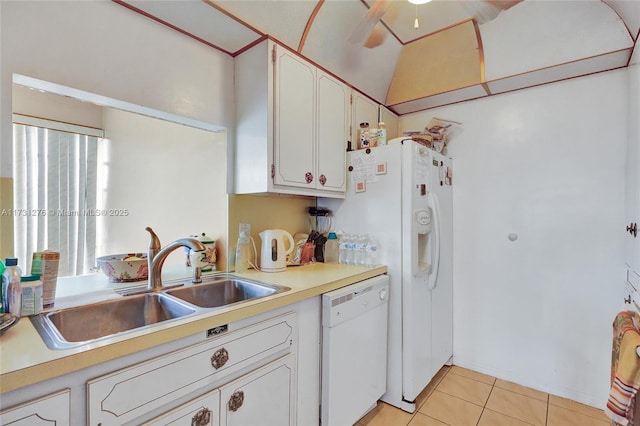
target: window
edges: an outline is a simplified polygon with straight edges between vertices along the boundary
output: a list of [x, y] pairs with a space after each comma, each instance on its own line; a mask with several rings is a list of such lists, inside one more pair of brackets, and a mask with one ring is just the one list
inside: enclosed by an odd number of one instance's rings
[[59, 276], [69, 276], [89, 273], [95, 265], [96, 231], [97, 152], [102, 133], [100, 129], [94, 129], [14, 114], [13, 160], [14, 192], [14, 250], [25, 272], [29, 271], [33, 252], [47, 249], [60, 252]]

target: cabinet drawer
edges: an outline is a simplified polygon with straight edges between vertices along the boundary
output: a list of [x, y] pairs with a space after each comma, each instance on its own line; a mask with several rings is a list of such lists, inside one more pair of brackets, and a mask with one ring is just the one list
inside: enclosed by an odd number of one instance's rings
[[89, 381], [87, 385], [88, 399], [88, 416], [90, 425], [122, 424], [161, 407], [166, 407], [178, 398], [221, 381], [249, 367], [256, 367], [277, 355], [289, 353], [297, 338], [296, 314], [292, 312], [244, 328], [202, 343], [136, 365]]
[[19, 426], [24, 426], [47, 425], [53, 424], [62, 426], [70, 424], [70, 389], [65, 390], [52, 394], [0, 412], [0, 424], [4, 425]]
[[217, 389], [180, 406], [150, 421], [143, 424], [143, 426], [204, 426], [219, 426], [219, 413], [220, 393]]

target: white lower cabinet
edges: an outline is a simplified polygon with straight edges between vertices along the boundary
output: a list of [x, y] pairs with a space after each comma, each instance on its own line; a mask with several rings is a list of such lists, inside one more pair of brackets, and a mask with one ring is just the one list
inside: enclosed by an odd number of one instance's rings
[[180, 399], [185, 399], [201, 390], [204, 393], [218, 387], [295, 350], [297, 343], [297, 333], [296, 312], [292, 312], [260, 322], [198, 344], [87, 381], [87, 397], [89, 424], [93, 426], [123, 424], [147, 418], [158, 412]]
[[148, 422], [143, 424], [143, 426], [165, 426], [172, 425], [177, 426], [181, 425], [192, 426], [219, 426], [219, 420], [220, 414], [219, 410], [220, 400], [220, 394], [219, 390], [215, 390], [178, 407]]
[[276, 425], [280, 426], [295, 425], [295, 356], [290, 354], [204, 395], [182, 405], [143, 424], [145, 426], [243, 426]]
[[195, 334], [65, 375], [0, 394], [0, 425], [38, 426], [45, 425], [137, 426], [142, 424], [159, 425], [194, 425], [277, 426], [318, 424], [320, 393], [320, 296], [223, 325], [216, 324]]
[[15, 407], [9, 408], [0, 412], [0, 424], [4, 425], [19, 426], [26, 426], [53, 425], [62, 426], [70, 424], [70, 390], [66, 389], [59, 392], [52, 394], [43, 397]]
[[295, 426], [295, 359], [293, 355], [289, 355], [220, 388], [221, 410], [220, 426], [257, 426], [261, 425], [268, 426], [275, 425], [282, 426]]

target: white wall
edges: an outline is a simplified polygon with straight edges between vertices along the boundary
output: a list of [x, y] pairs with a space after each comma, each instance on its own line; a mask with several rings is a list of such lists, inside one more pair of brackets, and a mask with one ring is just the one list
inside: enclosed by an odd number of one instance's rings
[[[623, 247], [625, 155], [628, 94], [626, 70], [619, 70], [435, 109], [401, 117], [400, 124], [402, 130], [423, 129], [429, 118], [438, 117], [462, 122], [464, 130], [449, 144], [449, 154], [453, 157], [454, 209], [454, 363], [524, 385], [599, 407], [604, 407], [609, 387], [612, 321], [623, 300], [619, 297], [624, 278]], [[519, 239], [512, 243], [506, 236], [515, 232]]]
[[159, 24], [110, 1], [89, 1], [85, 2], [49, 1], [7, 2], [3, 0], [0, 4], [0, 91], [3, 95], [0, 101], [0, 139], [1, 159], [0, 176], [11, 177], [11, 95], [12, 74], [16, 73], [48, 81], [108, 97], [226, 127], [233, 129], [233, 61], [231, 57]]

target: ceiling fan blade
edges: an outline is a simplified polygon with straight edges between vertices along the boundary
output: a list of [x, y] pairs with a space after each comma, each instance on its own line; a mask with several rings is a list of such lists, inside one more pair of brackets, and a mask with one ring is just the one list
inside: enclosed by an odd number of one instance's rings
[[483, 24], [496, 18], [502, 11], [507, 9], [522, 1], [523, 0], [485, 0], [481, 2], [475, 1], [461, 1], [460, 3], [465, 10], [473, 17], [474, 17], [479, 24]]
[[506, 10], [514, 6], [518, 3], [519, 3], [524, 0], [483, 0], [486, 2], [492, 4], [501, 10]]
[[347, 40], [351, 43], [363, 43], [387, 10], [392, 0], [376, 0], [362, 20], [358, 24]]
[[378, 46], [382, 44], [388, 32], [382, 23], [378, 22], [374, 27], [367, 38], [364, 42], [363, 46], [367, 48], [373, 48]]

